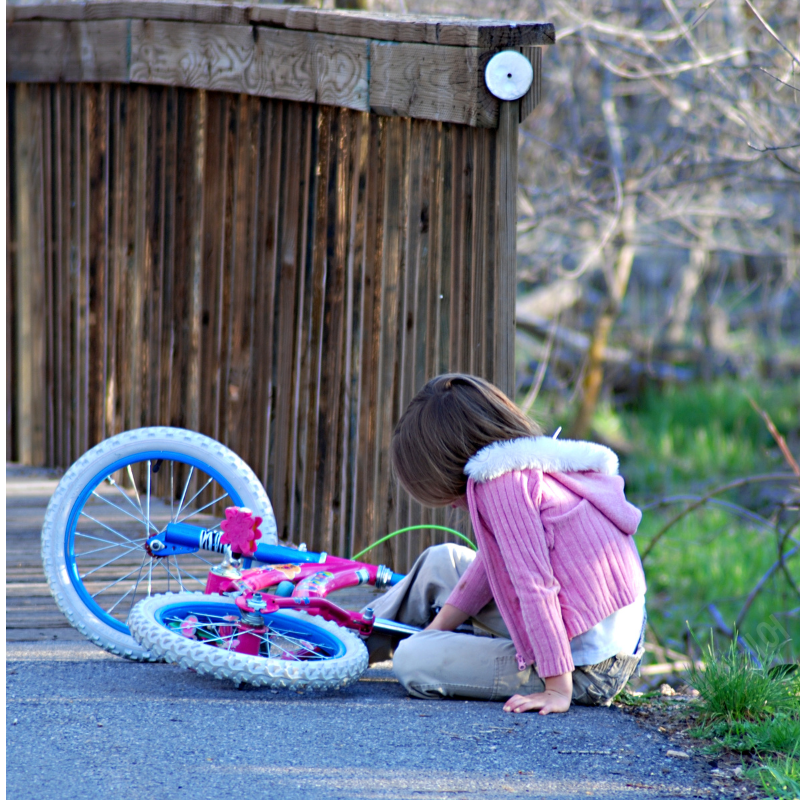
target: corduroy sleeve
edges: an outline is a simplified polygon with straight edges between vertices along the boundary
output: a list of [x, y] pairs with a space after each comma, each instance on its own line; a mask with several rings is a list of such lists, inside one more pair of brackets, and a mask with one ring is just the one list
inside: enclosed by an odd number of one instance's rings
[[517, 647], [518, 657], [526, 663], [535, 663], [538, 674], [543, 678], [572, 672], [574, 668], [558, 595], [560, 587], [554, 575], [539, 506], [539, 488], [532, 472], [512, 471], [483, 484], [467, 486], [479, 513], [472, 517], [487, 570], [498, 577], [496, 599]]
[[492, 594], [481, 552], [479, 550], [475, 559], [462, 576], [457, 585], [448, 598], [447, 603], [472, 616], [480, 612], [486, 604], [492, 600]]

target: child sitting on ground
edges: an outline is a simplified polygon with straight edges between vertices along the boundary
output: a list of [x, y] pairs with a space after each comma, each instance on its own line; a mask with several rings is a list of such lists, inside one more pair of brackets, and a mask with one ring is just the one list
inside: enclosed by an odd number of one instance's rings
[[[407, 407], [394, 432], [391, 451], [395, 471], [404, 488], [424, 506], [465, 506], [469, 511], [479, 551], [453, 545], [434, 546], [421, 555], [407, 577], [372, 605], [377, 616], [428, 627], [400, 643], [394, 654], [394, 672], [410, 694], [417, 697], [461, 697], [504, 701], [504, 711], [566, 712], [571, 703], [608, 706], [633, 673], [643, 653], [645, 579], [633, 537], [642, 513], [626, 501], [616, 455], [603, 445], [547, 438], [499, 389], [477, 377], [451, 373], [430, 380]], [[471, 617], [478, 637], [452, 632]], [[372, 636], [367, 644], [373, 652], [382, 643]]]

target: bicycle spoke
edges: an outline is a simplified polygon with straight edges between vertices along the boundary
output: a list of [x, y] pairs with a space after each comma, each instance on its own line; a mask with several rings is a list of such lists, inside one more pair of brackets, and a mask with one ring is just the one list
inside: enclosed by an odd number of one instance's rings
[[[117, 599], [117, 600], [107, 611], [108, 614], [111, 614], [114, 610], [125, 598], [126, 596], [132, 592], [134, 597], [139, 584], [139, 575], [137, 578], [133, 586]], [[139, 566], [139, 574], [141, 574], [143, 563]], [[133, 598], [130, 605], [132, 609]], [[130, 613], [130, 609], [129, 607], [128, 616]], [[127, 621], [127, 616], [125, 618]]]
[[[279, 631], [273, 631], [281, 638], [290, 643], [295, 645], [308, 653], [308, 644], [303, 640], [295, 639], [285, 632]], [[268, 638], [267, 642], [270, 646], [274, 646], [281, 650], [289, 655], [295, 656], [294, 652], [282, 647], [277, 643]], [[326, 657], [327, 654], [313, 654], [319, 656], [320, 660]]]
[[135, 568], [126, 574], [97, 592], [91, 595], [93, 599], [102, 594], [114, 586], [120, 583], [128, 578], [137, 571], [137, 567], [133, 567]]
[[126, 622], [129, 617], [134, 605], [139, 585], [141, 581], [141, 574], [145, 563], [147, 559], [147, 554], [145, 553], [142, 560], [139, 570], [134, 588], [133, 596], [131, 597], [131, 601], [129, 605], [128, 612], [125, 618]]
[[[109, 483], [111, 485], [124, 497], [134, 510], [138, 510], [141, 511], [121, 486], [110, 475], [105, 478]], [[99, 497], [95, 492], [92, 493]]]
[[86, 578], [96, 572], [104, 568], [129, 555], [129, 552], [125, 551], [127, 552], [121, 554], [99, 566], [95, 567], [88, 572], [83, 575], [79, 576], [84, 582]]
[[[127, 547], [132, 551], [137, 549], [148, 539], [134, 540], [124, 540], [124, 542], [114, 542], [107, 540], [81, 532], [76, 531], [75, 536], [105, 543], [112, 547]], [[76, 554], [77, 555], [83, 555], [86, 553]]]
[[181, 569], [179, 563], [178, 565], [177, 556], [174, 556], [174, 566], [176, 571], [175, 575], [181, 590], [184, 591], [185, 589], [181, 575]]
[[[206, 482], [185, 504], [185, 508], [189, 508], [194, 501], [210, 484], [214, 482], [214, 478], [209, 478]], [[188, 516], [181, 519], [180, 516], [180, 509], [179, 509], [177, 521], [182, 521], [200, 512], [198, 511], [192, 511]]]
[[188, 473], [187, 479], [184, 485], [182, 494], [178, 505], [178, 509], [173, 519], [177, 519], [180, 514], [193, 474], [194, 470], [194, 466], [190, 466], [189, 475]]
[[[98, 494], [98, 498], [115, 508], [122, 513], [140, 523], [144, 522], [147, 526], [147, 521], [142, 517], [136, 517], [128, 512], [124, 509], [117, 506]], [[81, 510], [81, 515], [90, 519], [104, 527], [110, 531], [119, 535], [122, 535], [102, 523], [89, 515], [85, 510]], [[158, 528], [151, 524], [154, 531], [158, 533]]]
[[135, 493], [138, 505], [140, 511], [144, 516], [144, 511], [141, 504], [141, 500], [131, 467], [130, 463], [126, 468], [128, 474], [131, 481], [132, 487]]
[[[187, 516], [178, 521], [182, 522], [189, 519], [193, 516], [200, 514], [206, 509], [214, 505], [222, 500], [227, 497], [229, 497], [228, 493], [223, 493], [221, 496], [211, 501], [211, 502], [187, 515]], [[211, 480], [207, 483], [211, 483]]]
[[110, 543], [103, 547], [97, 548], [93, 550], [86, 551], [74, 554], [76, 558], [81, 558], [101, 552], [112, 548], [117, 549], [121, 547], [125, 548], [126, 553], [131, 553], [140, 550], [136, 547], [127, 547], [124, 545], [116, 543]]
[[170, 579], [174, 579], [177, 580], [170, 570], [170, 566], [167, 557], [159, 559], [158, 565], [163, 568], [167, 575], [167, 592], [171, 591], [170, 586]]
[[[181, 567], [177, 560], [177, 555], [175, 558], [175, 567], [180, 575], [181, 571], [190, 578], [199, 584], [204, 584], [204, 581], [200, 579], [194, 575], [185, 567]], [[180, 585], [183, 586], [183, 584]]]

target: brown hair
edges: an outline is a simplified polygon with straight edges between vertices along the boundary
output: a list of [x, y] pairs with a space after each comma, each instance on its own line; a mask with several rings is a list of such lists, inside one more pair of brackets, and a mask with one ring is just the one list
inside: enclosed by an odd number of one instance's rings
[[445, 374], [430, 380], [412, 400], [396, 426], [391, 445], [391, 454], [394, 470], [404, 488], [423, 505], [438, 506], [450, 504], [466, 492], [467, 478], [463, 471], [467, 462], [477, 451], [493, 442], [541, 434], [541, 427], [529, 418], [498, 388], [481, 378], [464, 374]]

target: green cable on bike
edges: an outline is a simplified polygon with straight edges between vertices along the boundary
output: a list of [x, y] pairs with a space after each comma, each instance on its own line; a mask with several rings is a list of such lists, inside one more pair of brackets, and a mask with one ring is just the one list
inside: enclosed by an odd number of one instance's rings
[[436, 525], [414, 525], [397, 530], [383, 537], [367, 547], [352, 557], [352, 560], [357, 560], [366, 553], [375, 547], [399, 534], [420, 529], [424, 529], [441, 530], [461, 538], [474, 550], [477, 550], [476, 545], [466, 536], [458, 531], [444, 526]]

